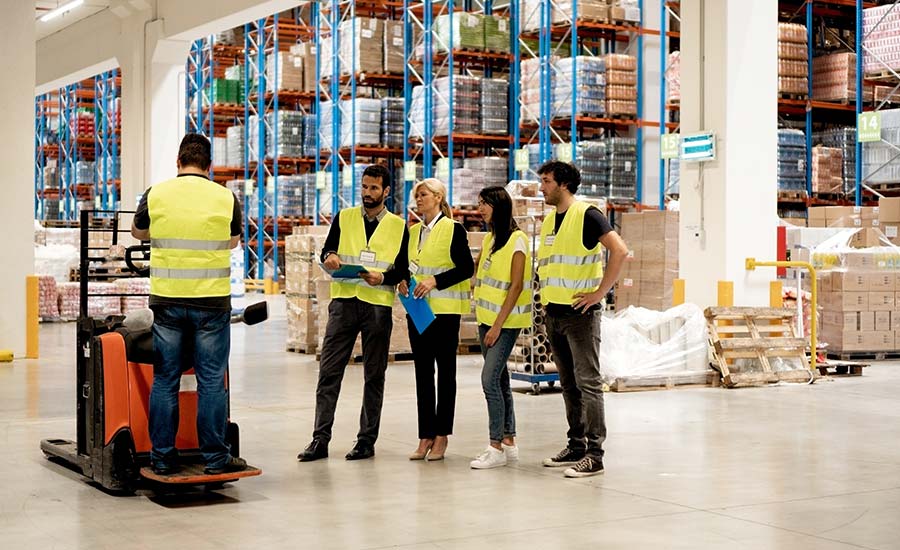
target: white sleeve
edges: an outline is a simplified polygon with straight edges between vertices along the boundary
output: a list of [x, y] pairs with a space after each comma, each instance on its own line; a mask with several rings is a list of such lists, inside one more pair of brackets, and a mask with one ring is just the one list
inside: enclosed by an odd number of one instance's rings
[[517, 251], [527, 255], [527, 244], [525, 236], [519, 235], [515, 242], [514, 255]]

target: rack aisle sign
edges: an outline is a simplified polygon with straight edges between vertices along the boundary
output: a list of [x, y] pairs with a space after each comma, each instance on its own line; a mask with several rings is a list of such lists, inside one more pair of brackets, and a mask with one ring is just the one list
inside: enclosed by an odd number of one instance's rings
[[572, 162], [573, 158], [572, 151], [572, 143], [560, 143], [556, 145], [555, 150], [556, 156], [559, 161], [568, 163]]
[[515, 151], [514, 163], [514, 167], [516, 172], [523, 172], [528, 170], [530, 160], [529, 156], [529, 152], [527, 148], [522, 148]]
[[660, 156], [661, 159], [677, 159], [679, 155], [680, 134], [676, 133], [671, 133], [661, 135]]
[[715, 136], [714, 132], [700, 132], [702, 133], [689, 134], [682, 137], [681, 144], [681, 160], [687, 162], [703, 162], [715, 160], [716, 155]]
[[858, 114], [858, 134], [860, 142], [876, 142], [881, 140], [881, 111], [871, 111]]
[[415, 160], [409, 160], [404, 162], [404, 180], [407, 182], [414, 182], [416, 178], [416, 173], [417, 169]]

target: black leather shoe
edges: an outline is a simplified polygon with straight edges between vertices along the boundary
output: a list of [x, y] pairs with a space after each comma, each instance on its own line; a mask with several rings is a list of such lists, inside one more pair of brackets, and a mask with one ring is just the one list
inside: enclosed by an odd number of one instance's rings
[[346, 460], [362, 460], [374, 457], [375, 453], [374, 446], [363, 442], [357, 442], [351, 451], [345, 455]]
[[313, 440], [297, 457], [300, 462], [313, 461], [328, 457], [328, 450], [327, 443], [317, 440]]
[[223, 466], [215, 468], [206, 467], [203, 472], [208, 475], [217, 475], [225, 473], [237, 472], [245, 470], [247, 467], [247, 463], [244, 459], [231, 456], [229, 456], [228, 461]]
[[160, 463], [156, 463], [151, 465], [153, 471], [156, 475], [163, 476], [168, 476], [176, 473], [179, 469], [178, 465], [172, 464]]

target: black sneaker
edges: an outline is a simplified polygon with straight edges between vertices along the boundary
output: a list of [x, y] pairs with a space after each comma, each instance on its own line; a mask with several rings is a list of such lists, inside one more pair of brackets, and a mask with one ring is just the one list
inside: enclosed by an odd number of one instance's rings
[[581, 450], [573, 450], [567, 447], [562, 450], [554, 457], [544, 459], [542, 464], [546, 467], [564, 467], [573, 466], [585, 457], [585, 452]]
[[247, 468], [247, 463], [244, 459], [231, 456], [229, 456], [228, 461], [220, 467], [210, 468], [212, 467], [206, 467], [203, 472], [208, 475], [217, 475], [227, 473], [242, 471]]
[[177, 464], [166, 463], [160, 462], [156, 462], [151, 465], [151, 469], [156, 475], [163, 476], [168, 476], [176, 473], [180, 470]]
[[564, 473], [565, 477], [572, 478], [588, 477], [604, 473], [604, 469], [602, 459], [598, 459], [588, 456], [586, 456], [572, 467], [565, 470]]

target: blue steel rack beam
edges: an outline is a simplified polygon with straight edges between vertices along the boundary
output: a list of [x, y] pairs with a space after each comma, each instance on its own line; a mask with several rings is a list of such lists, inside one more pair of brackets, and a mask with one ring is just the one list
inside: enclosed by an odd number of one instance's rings
[[855, 36], [856, 58], [856, 92], [855, 109], [857, 120], [857, 137], [855, 145], [855, 174], [854, 201], [856, 206], [860, 206], [862, 195], [861, 189], [862, 175], [862, 145], [858, 137], [858, 122], [859, 116], [862, 112], [863, 88], [863, 73], [864, 37], [862, 32], [863, 28], [863, 0], [856, 0], [856, 23]]

